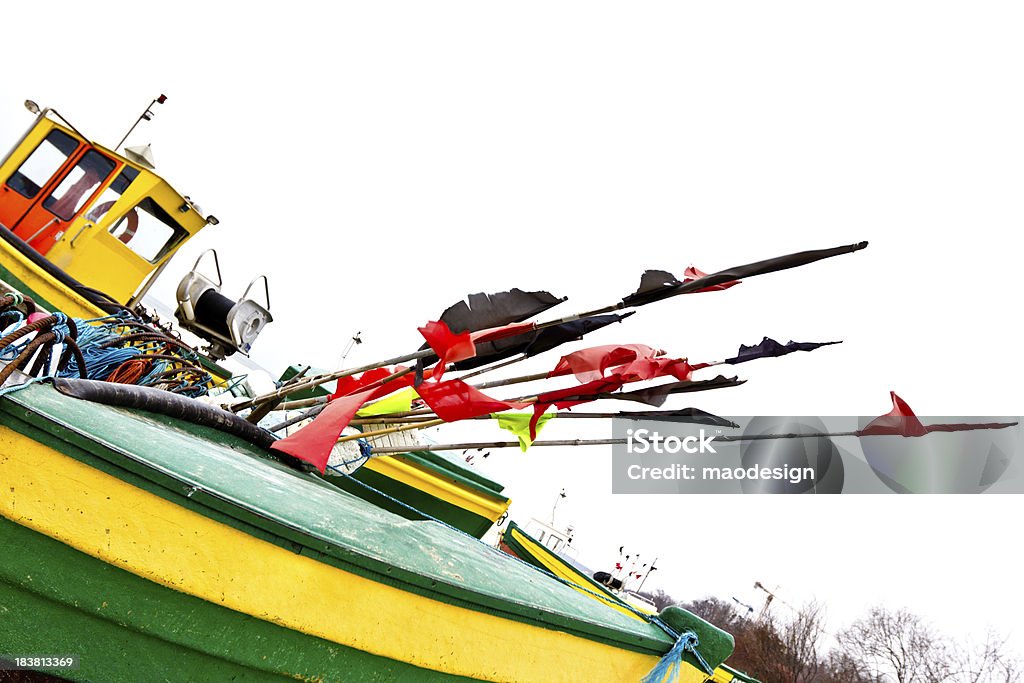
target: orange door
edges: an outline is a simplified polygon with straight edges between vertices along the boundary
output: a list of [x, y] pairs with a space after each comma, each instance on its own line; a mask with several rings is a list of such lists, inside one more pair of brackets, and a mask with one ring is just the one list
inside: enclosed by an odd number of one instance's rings
[[58, 129], [53, 129], [10, 177], [5, 179], [0, 189], [0, 222], [6, 227], [13, 230], [35, 203], [51, 192], [57, 179], [66, 173], [81, 154], [82, 143], [74, 137]]
[[[9, 208], [16, 219], [11, 227], [15, 233], [42, 254], [46, 254], [65, 231], [68, 225], [84, 212], [99, 193], [110, 181], [120, 163], [86, 144], [79, 151], [76, 139], [54, 129], [4, 185], [4, 196], [17, 195]], [[45, 178], [46, 172], [60, 161], [60, 157], [73, 143], [77, 145], [49, 178]], [[15, 215], [22, 208], [20, 218]]]

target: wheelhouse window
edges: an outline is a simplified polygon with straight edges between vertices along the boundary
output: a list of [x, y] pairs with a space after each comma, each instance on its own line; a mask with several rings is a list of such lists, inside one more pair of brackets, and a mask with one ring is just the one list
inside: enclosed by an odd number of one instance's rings
[[53, 129], [7, 181], [6, 185], [28, 199], [34, 198], [44, 186], [79, 146], [79, 141], [70, 135], [58, 129]]
[[169, 214], [152, 199], [147, 197], [129, 211], [110, 228], [109, 232], [141, 257], [152, 263], [157, 262], [179, 243], [183, 240], [187, 233]]
[[114, 161], [95, 150], [88, 150], [53, 192], [43, 203], [43, 207], [64, 220], [69, 220], [75, 216], [98, 186], [104, 182], [113, 171], [116, 165]]
[[112, 183], [106, 188], [86, 215], [86, 218], [94, 223], [98, 223], [104, 217], [139, 174], [138, 170], [130, 166], [125, 166]]

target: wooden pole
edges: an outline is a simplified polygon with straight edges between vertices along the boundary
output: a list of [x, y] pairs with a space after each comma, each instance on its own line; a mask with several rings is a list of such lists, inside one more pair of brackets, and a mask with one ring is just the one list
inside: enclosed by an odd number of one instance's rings
[[338, 443], [348, 442], [349, 441], [387, 435], [400, 432], [418, 429], [422, 429], [443, 424], [445, 421], [441, 419], [427, 421], [427, 422], [408, 424], [400, 426], [387, 428], [339, 437]]
[[[373, 454], [380, 455], [420, 451], [471, 450], [522, 447], [518, 441], [471, 442], [442, 444], [433, 444], [411, 447], [373, 447]], [[736, 442], [781, 439], [859, 436], [860, 431], [840, 432], [788, 433], [756, 435], [715, 436], [715, 442]], [[616, 439], [587, 439], [534, 441], [530, 447], [561, 446], [624, 445], [628, 439], [618, 438]]]
[[284, 402], [279, 405], [276, 409], [283, 411], [301, 409], [328, 403], [328, 396], [319, 396], [310, 398]]
[[[361, 416], [353, 419], [349, 424], [356, 425], [361, 425], [411, 423], [419, 423], [434, 420], [436, 416], [432, 414], [414, 415], [403, 417], [396, 417], [396, 415], [373, 415]], [[610, 419], [614, 418], [633, 419], [660, 419], [655, 415], [644, 416], [632, 416], [627, 413], [611, 412], [577, 412], [565, 411], [559, 413], [559, 419]], [[467, 419], [476, 420], [484, 420], [491, 419], [491, 415], [483, 415]], [[703, 423], [693, 422], [692, 424], [705, 424]]]
[[520, 355], [493, 365], [482, 367], [466, 374], [460, 376], [459, 379], [464, 380], [473, 377], [520, 362], [529, 357], [525, 353]]
[[[280, 404], [284, 396], [280, 398], [269, 400], [255, 407], [245, 419], [252, 424], [257, 424]], [[286, 386], [291, 383], [298, 383], [306, 374], [312, 366], [306, 365], [297, 375], [289, 380], [285, 385]]]
[[[373, 447], [373, 455], [385, 455], [399, 453], [422, 451], [467, 450], [475, 450], [479, 449], [521, 447], [520, 442], [516, 441], [475, 442], [429, 445], [410, 447]], [[626, 439], [576, 439], [574, 440], [559, 440], [533, 441], [532, 446], [542, 447], [549, 446], [581, 446], [626, 444]]]
[[[311, 388], [327, 382], [379, 368], [419, 359], [433, 354], [433, 350], [427, 349], [418, 352], [397, 357], [347, 370], [318, 375], [295, 385], [285, 385], [275, 391], [229, 406], [234, 413], [268, 401], [283, 397], [289, 394]], [[407, 368], [379, 381], [379, 383], [386, 383], [411, 372], [412, 368]]]

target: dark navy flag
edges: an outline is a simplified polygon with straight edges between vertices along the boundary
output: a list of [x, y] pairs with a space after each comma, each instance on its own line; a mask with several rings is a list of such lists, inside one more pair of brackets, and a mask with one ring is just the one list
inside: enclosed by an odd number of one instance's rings
[[736, 364], [761, 358], [776, 357], [799, 351], [812, 351], [820, 347], [843, 343], [839, 341], [816, 343], [790, 341], [785, 345], [765, 336], [759, 344], [751, 346], [741, 345], [737, 355], [724, 361], [728, 364]]

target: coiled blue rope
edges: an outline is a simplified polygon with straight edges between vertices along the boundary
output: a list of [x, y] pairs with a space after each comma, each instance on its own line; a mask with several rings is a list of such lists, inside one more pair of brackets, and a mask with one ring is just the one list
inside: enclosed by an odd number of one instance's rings
[[[699, 640], [695, 632], [689, 630], [679, 634], [673, 647], [662, 657], [654, 668], [642, 679], [640, 683], [675, 683], [679, 681], [685, 653], [689, 652], [698, 662], [705, 672], [711, 677], [714, 673], [714, 668], [710, 666], [698, 650]], [[668, 628], [667, 625], [661, 624], [664, 628]]]

